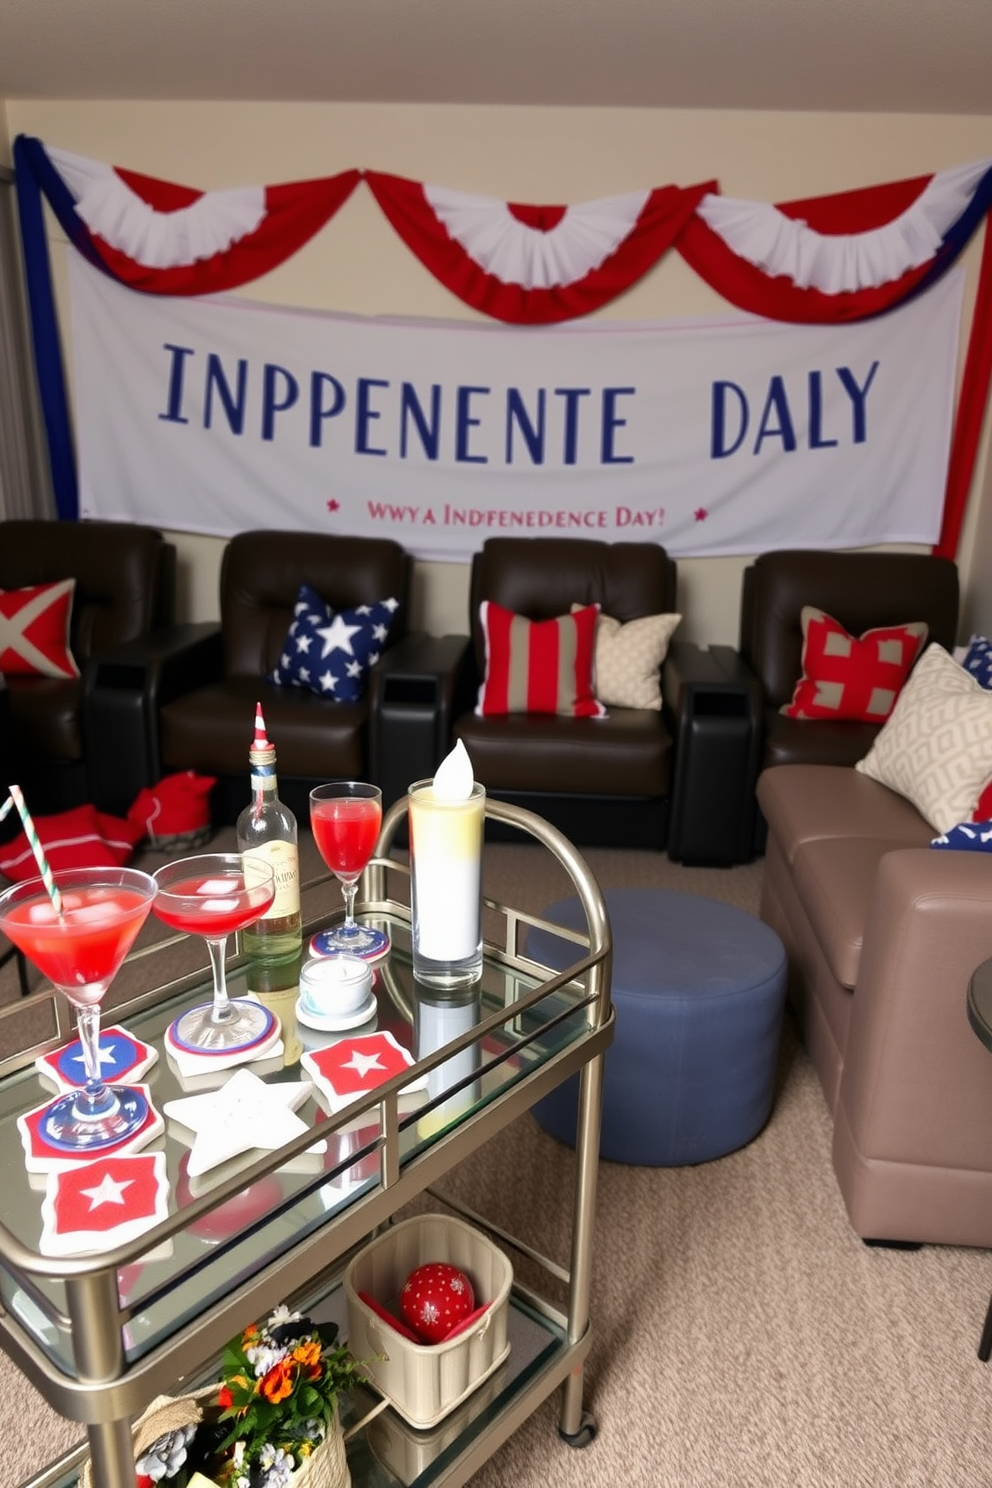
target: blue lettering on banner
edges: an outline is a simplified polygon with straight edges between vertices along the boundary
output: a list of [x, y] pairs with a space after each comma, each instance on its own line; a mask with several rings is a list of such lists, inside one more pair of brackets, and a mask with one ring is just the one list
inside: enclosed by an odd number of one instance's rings
[[182, 415], [181, 410], [183, 399], [185, 358], [196, 355], [193, 348], [177, 346], [171, 343], [164, 343], [164, 349], [168, 352], [172, 353], [167, 398], [167, 411], [157, 416], [161, 420], [185, 424], [189, 422], [188, 417]]
[[459, 386], [456, 395], [456, 446], [455, 459], [460, 462], [483, 464], [488, 462], [488, 457], [480, 454], [472, 455], [469, 450], [469, 429], [480, 426], [482, 419], [471, 414], [471, 400], [476, 395], [489, 395], [491, 391], [489, 387], [469, 386]]
[[[355, 455], [439, 461], [443, 454], [442, 433], [447, 437], [449, 457], [460, 464], [489, 465], [501, 421], [503, 463], [508, 467], [525, 463], [538, 468], [558, 457], [563, 466], [577, 465], [581, 450], [604, 466], [636, 463], [636, 457], [623, 448], [623, 432], [630, 424], [628, 400], [638, 396], [634, 386], [607, 386], [598, 390], [598, 411], [592, 387], [521, 388], [460, 384], [452, 389], [436, 382], [423, 389], [411, 382], [368, 376], [357, 377], [351, 390], [329, 370], [313, 369], [304, 382], [291, 370], [272, 361], [262, 364], [260, 381], [245, 357], [233, 358], [226, 364], [219, 352], [198, 353], [193, 347], [162, 343], [167, 356], [165, 406], [158, 419], [176, 424], [200, 423], [203, 429], [224, 428], [237, 437], [246, 435], [254, 393], [260, 439], [267, 442], [298, 437], [301, 414], [309, 448], [319, 450], [327, 443], [330, 430], [347, 418]], [[724, 443], [724, 403], [731, 383], [714, 384], [714, 440]], [[746, 433], [747, 407], [743, 390], [737, 390], [744, 404], [737, 444]], [[852, 383], [862, 411], [870, 380], [862, 390]], [[196, 386], [196, 374], [202, 367], [202, 386]], [[296, 419], [286, 418], [300, 405]]]
[[[741, 449], [748, 435], [751, 413], [751, 402], [745, 389], [732, 380], [716, 380], [711, 385], [710, 459], [725, 459]], [[760, 408], [756, 421], [756, 433], [750, 453], [760, 455], [766, 441], [773, 441], [776, 450], [792, 454], [799, 447], [792, 407], [783, 376], [775, 374], [769, 380]], [[881, 363], [875, 359], [861, 384], [850, 367], [838, 367], [833, 370], [851, 405], [851, 444], [865, 444], [868, 438], [867, 397]], [[841, 439], [825, 434], [823, 373], [815, 368], [809, 372], [807, 380], [807, 415], [808, 445], [811, 450], [838, 447]]]
[[579, 418], [579, 398], [590, 396], [592, 390], [588, 388], [555, 388], [555, 394], [565, 400], [565, 419], [563, 461], [564, 465], [574, 465], [577, 460], [578, 426]]
[[[326, 372], [314, 371], [311, 375], [310, 414], [310, 433], [309, 442], [311, 447], [319, 448], [322, 442], [323, 422], [328, 419], [337, 417], [344, 409], [346, 402], [345, 390], [337, 378]], [[333, 400], [329, 407], [324, 405], [324, 388], [330, 388], [333, 392]]]
[[299, 394], [299, 385], [295, 377], [287, 370], [273, 363], [266, 363], [263, 370], [263, 388], [261, 434], [263, 441], [272, 441], [274, 437], [276, 414], [288, 410], [296, 404]]
[[622, 396], [630, 396], [636, 394], [636, 389], [629, 387], [609, 387], [603, 389], [602, 397], [603, 405], [601, 432], [601, 464], [633, 463], [633, 456], [614, 454], [614, 430], [627, 426], [627, 420], [616, 413], [616, 400]]
[[209, 353], [207, 360], [206, 384], [204, 414], [204, 426], [209, 429], [212, 425], [213, 390], [216, 389], [225, 411], [229, 427], [234, 434], [241, 435], [244, 429], [248, 366], [246, 358], [239, 358], [237, 366], [237, 392], [233, 393], [228, 382], [221, 360], [215, 353]]
[[518, 427], [526, 445], [533, 465], [543, 465], [545, 457], [545, 439], [546, 393], [544, 389], [538, 390], [536, 422], [532, 422], [520, 391], [515, 388], [509, 388], [507, 395], [506, 438], [505, 443], [505, 462], [508, 466], [513, 464], [513, 426]]
[[414, 386], [408, 382], [403, 382], [401, 386], [400, 419], [400, 459], [406, 459], [408, 448], [408, 425], [411, 418], [416, 427], [424, 454], [429, 461], [437, 461], [439, 453], [441, 422], [441, 385], [436, 383], [431, 385], [431, 406], [429, 420]]
[[384, 388], [389, 386], [387, 381], [380, 379], [363, 377], [358, 379], [355, 448], [355, 453], [384, 456], [389, 452], [384, 448], [372, 446], [369, 442], [369, 424], [381, 418], [381, 410], [371, 407], [369, 391], [373, 388]]

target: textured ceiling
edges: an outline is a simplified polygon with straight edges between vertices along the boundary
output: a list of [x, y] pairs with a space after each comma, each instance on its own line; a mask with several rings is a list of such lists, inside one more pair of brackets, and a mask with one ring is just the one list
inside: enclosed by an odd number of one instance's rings
[[992, 0], [737, 0], [0, 0], [0, 98], [355, 101], [992, 114]]

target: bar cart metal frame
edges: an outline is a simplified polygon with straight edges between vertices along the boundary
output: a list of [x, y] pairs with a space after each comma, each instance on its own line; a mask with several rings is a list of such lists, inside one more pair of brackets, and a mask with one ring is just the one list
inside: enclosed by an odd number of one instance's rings
[[[202, 1281], [205, 1262], [179, 1264], [167, 1281], [138, 1300], [121, 1300], [118, 1272], [141, 1263], [230, 1202], [307, 1151], [315, 1130], [241, 1168], [137, 1239], [97, 1255], [49, 1258], [0, 1223], [0, 1345], [58, 1413], [86, 1425], [88, 1440], [34, 1477], [22, 1488], [70, 1488], [88, 1447], [96, 1488], [134, 1488], [131, 1421], [156, 1395], [176, 1392], [209, 1375], [225, 1343], [248, 1322], [286, 1300], [307, 1305], [336, 1291], [347, 1260], [407, 1202], [428, 1190], [456, 1211], [460, 1206], [434, 1188], [448, 1172], [575, 1071], [580, 1074], [570, 1257], [566, 1268], [463, 1207], [461, 1213], [556, 1278], [568, 1300], [556, 1304], [534, 1287], [515, 1283], [513, 1303], [551, 1338], [528, 1368], [413, 1477], [377, 1476], [376, 1482], [460, 1485], [560, 1386], [560, 1434], [571, 1445], [585, 1445], [596, 1429], [583, 1404], [583, 1369], [590, 1345], [590, 1292], [604, 1052], [614, 1036], [610, 988], [612, 941], [605, 905], [592, 873], [572, 844], [551, 824], [521, 808], [488, 800], [486, 817], [508, 824], [543, 846], [568, 874], [584, 908], [587, 932], [564, 931], [533, 914], [486, 899], [487, 924], [497, 915], [501, 933], [486, 938], [485, 959], [515, 989], [476, 1025], [318, 1126], [321, 1137], [365, 1114], [378, 1130], [365, 1155], [373, 1154], [377, 1173], [348, 1203], [272, 1243], [267, 1239], [256, 1262], [232, 1264], [221, 1288]], [[402, 1086], [483, 1040], [506, 1039], [513, 1030], [509, 1051], [493, 1057], [493, 1088], [430, 1141], [411, 1145], [399, 1098]], [[386, 813], [375, 855], [364, 876], [359, 914], [409, 928], [409, 866], [388, 854], [408, 805], [404, 798]], [[15, 1097], [22, 1104], [34, 1057], [72, 1036], [71, 1009], [61, 994], [45, 989], [53, 1005], [55, 1035], [0, 1062], [0, 1129], [12, 1126]], [[204, 984], [199, 972], [114, 1006], [114, 1019], [137, 1018], [141, 1027]], [[527, 958], [523, 941], [528, 926], [539, 926], [575, 943], [575, 963], [555, 973]], [[178, 1321], [136, 1352], [133, 1332], [156, 1307]], [[72, 1357], [56, 1357], [30, 1320], [41, 1316]], [[359, 1445], [367, 1423], [383, 1409], [380, 1402], [347, 1423], [349, 1436]], [[327, 1175], [320, 1175], [295, 1195], [315, 1204]], [[406, 879], [406, 903], [388, 892], [393, 874]], [[174, 937], [131, 956], [136, 960], [182, 938]], [[404, 998], [391, 975], [386, 986], [395, 1002]], [[357, 1488], [363, 1483], [361, 1451], [353, 1468]], [[28, 1308], [11, 1306], [12, 1288]], [[285, 1201], [284, 1228], [296, 1211]]]

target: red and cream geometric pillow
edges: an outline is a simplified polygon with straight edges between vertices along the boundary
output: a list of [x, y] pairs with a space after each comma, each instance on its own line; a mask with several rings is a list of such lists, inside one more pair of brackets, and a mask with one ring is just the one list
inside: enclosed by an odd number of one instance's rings
[[840, 623], [821, 610], [808, 605], [802, 609], [803, 646], [802, 657], [803, 674], [794, 691], [791, 702], [779, 710], [786, 716], [799, 719], [843, 719], [882, 724], [889, 716], [897, 698], [925, 642], [929, 628], [924, 621], [868, 630], [860, 638], [852, 637]]
[[73, 678], [81, 675], [69, 648], [70, 625], [75, 579], [68, 579], [56, 583], [0, 592], [0, 673], [7, 675], [36, 675], [59, 678]]
[[605, 717], [606, 711], [593, 692], [594, 655], [598, 606], [594, 604], [546, 621], [532, 621], [493, 602], [482, 601], [479, 614], [486, 647], [486, 673], [479, 690], [475, 712], [479, 716], [495, 716], [520, 713], [552, 714], [584, 718]]

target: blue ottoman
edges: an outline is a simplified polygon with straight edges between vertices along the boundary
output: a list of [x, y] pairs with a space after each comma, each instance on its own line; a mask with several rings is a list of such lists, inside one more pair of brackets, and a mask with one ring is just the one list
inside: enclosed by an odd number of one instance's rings
[[[771, 1110], [786, 983], [786, 959], [782, 943], [771, 929], [739, 908], [699, 895], [652, 889], [625, 889], [604, 892], [614, 937], [612, 997], [616, 1012], [615, 1041], [606, 1053], [600, 1154], [608, 1160], [640, 1165], [673, 1166], [701, 1163], [737, 1149], [759, 1133]], [[574, 1146], [578, 1087], [576, 1075], [533, 1107], [540, 1125], [558, 1139]], [[557, 970], [568, 964], [575, 950], [542, 930], [529, 931], [528, 954]], [[577, 897], [550, 906], [542, 917], [571, 929], [585, 929], [585, 920]]]

